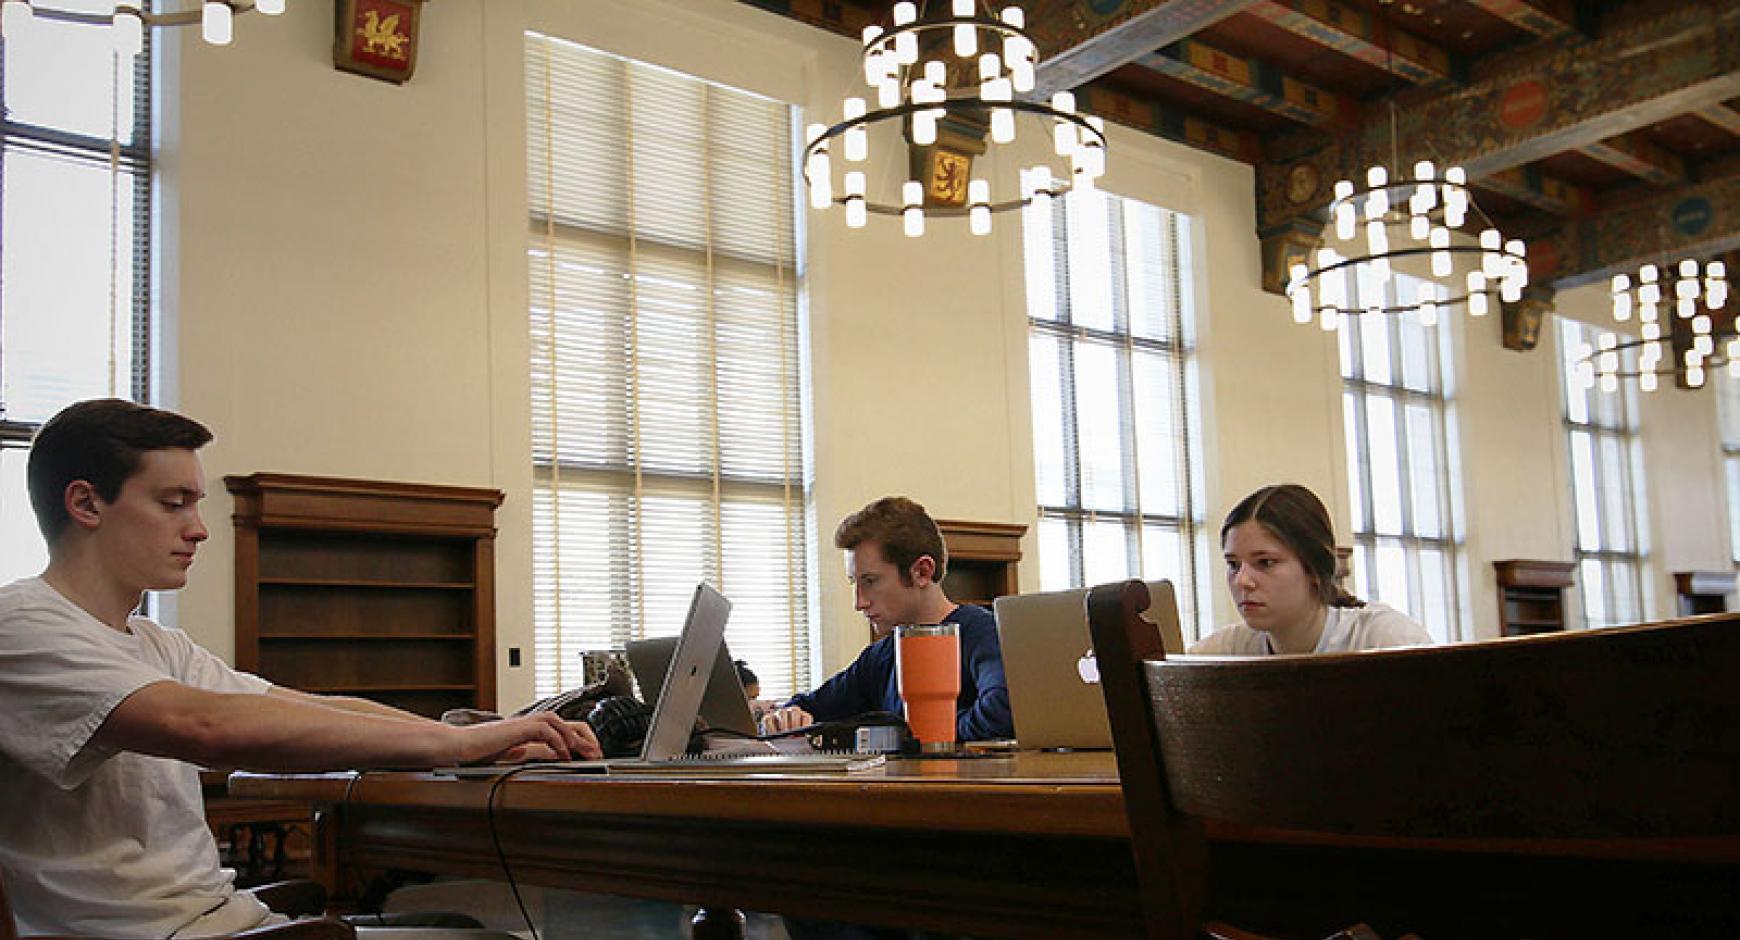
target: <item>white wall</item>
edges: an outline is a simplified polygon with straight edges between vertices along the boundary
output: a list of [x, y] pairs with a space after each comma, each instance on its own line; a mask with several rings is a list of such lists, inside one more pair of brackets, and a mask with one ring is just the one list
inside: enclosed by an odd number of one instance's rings
[[[523, 107], [522, 29], [532, 28], [833, 114], [857, 73], [856, 43], [729, 0], [448, 0], [425, 7], [417, 76], [402, 88], [332, 70], [330, 13], [323, 4], [296, 4], [281, 18], [240, 17], [235, 45], [217, 50], [192, 41], [173, 59], [163, 156], [166, 239], [175, 249], [162, 300], [177, 328], [178, 406], [214, 426], [219, 438], [206, 454], [214, 535], [181, 605], [181, 622], [216, 652], [232, 652], [232, 551], [222, 474], [278, 471], [494, 486], [508, 493], [498, 521], [498, 642], [529, 654], [519, 670], [497, 656], [503, 704], [529, 699], [531, 632]], [[849, 660], [865, 639], [828, 538], [837, 519], [880, 494], [906, 492], [943, 517], [1034, 523], [1020, 233], [1009, 223], [984, 239], [941, 225], [916, 242], [886, 226], [850, 232], [836, 215], [807, 214], [822, 666], [830, 670]], [[1107, 189], [1193, 214], [1200, 223], [1196, 256], [1210, 525], [1245, 492], [1271, 481], [1299, 481], [1322, 493], [1343, 529], [1348, 523], [1336, 349], [1330, 336], [1292, 324], [1283, 300], [1260, 291], [1250, 167], [1114, 127]], [[1555, 371], [1550, 347], [1523, 355], [1499, 349], [1497, 317], [1469, 324], [1457, 342], [1467, 364], [1459, 395], [1475, 634], [1495, 633], [1490, 560], [1509, 557], [1568, 558], [1570, 545]], [[1726, 566], [1709, 396], [1648, 412], [1657, 568]], [[1030, 535], [1021, 579], [1037, 584], [1036, 552]], [[1221, 591], [1215, 591], [1217, 620], [1233, 616]]]

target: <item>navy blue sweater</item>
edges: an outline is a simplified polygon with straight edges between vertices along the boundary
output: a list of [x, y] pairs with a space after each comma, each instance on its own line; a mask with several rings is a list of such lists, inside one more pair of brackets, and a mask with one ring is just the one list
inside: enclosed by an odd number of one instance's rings
[[[983, 607], [961, 604], [942, 620], [958, 624], [961, 643], [961, 689], [957, 704], [957, 734], [960, 741], [1011, 738], [1014, 732], [994, 615]], [[894, 636], [890, 635], [869, 645], [852, 664], [811, 693], [797, 695], [785, 704], [801, 707], [819, 721], [840, 720], [872, 710], [903, 714], [895, 670]]]

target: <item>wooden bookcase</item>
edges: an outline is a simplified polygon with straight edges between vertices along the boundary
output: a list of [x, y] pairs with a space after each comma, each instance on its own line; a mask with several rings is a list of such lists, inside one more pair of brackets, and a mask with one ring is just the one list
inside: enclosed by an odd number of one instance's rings
[[1501, 636], [1514, 636], [1566, 630], [1564, 590], [1573, 585], [1574, 563], [1535, 560], [1514, 559], [1493, 562], [1498, 586]]
[[235, 499], [236, 667], [302, 691], [362, 696], [434, 718], [454, 706], [494, 709], [496, 699], [494, 653], [494, 512], [504, 497], [499, 490], [258, 473], [224, 478]]
[[1016, 524], [937, 520], [949, 557], [943, 588], [949, 598], [957, 603], [982, 605], [988, 608], [996, 597], [1018, 593], [1018, 567], [1021, 557], [1020, 541], [1027, 526]]
[[1685, 571], [1674, 573], [1678, 614], [1682, 616], [1727, 612], [1730, 597], [1736, 593], [1737, 586], [1735, 573], [1731, 571]]

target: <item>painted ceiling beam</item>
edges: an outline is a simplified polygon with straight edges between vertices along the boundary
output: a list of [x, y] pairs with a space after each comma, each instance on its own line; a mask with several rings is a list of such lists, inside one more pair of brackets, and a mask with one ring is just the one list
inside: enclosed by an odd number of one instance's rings
[[1478, 187], [1560, 217], [1569, 217], [1584, 214], [1591, 210], [1594, 201], [1588, 191], [1531, 167], [1518, 167], [1484, 177], [1477, 183]]
[[1404, 168], [1419, 159], [1432, 159], [1440, 166], [1462, 165], [1474, 182], [1564, 151], [1583, 148], [1674, 116], [1708, 108], [1740, 95], [1740, 5], [1731, 5], [1712, 18], [1709, 8], [1677, 8], [1596, 41], [1570, 44], [1530, 66], [1396, 110], [1393, 140], [1389, 114], [1375, 114], [1361, 129], [1337, 135], [1307, 128], [1265, 138], [1265, 162], [1258, 166], [1258, 226], [1263, 243], [1264, 285], [1278, 288], [1287, 265], [1309, 248], [1330, 188], [1336, 180], [1362, 178], [1366, 165], [1388, 161], [1393, 145]]
[[1683, 158], [1634, 134], [1629, 134], [1581, 147], [1578, 152], [1585, 156], [1656, 185], [1665, 186], [1679, 185], [1687, 179]]
[[1467, 0], [1471, 5], [1541, 38], [1554, 38], [1574, 31], [1574, 13], [1569, 2], [1549, 2], [1545, 0]]
[[1564, 225], [1550, 236], [1530, 239], [1531, 278], [1561, 291], [1609, 279], [1616, 273], [1632, 273], [1645, 262], [1672, 263], [1686, 257], [1706, 258], [1740, 248], [1740, 172], [1731, 171], [1725, 176], [1665, 192]]
[[1216, 153], [1247, 163], [1256, 163], [1261, 157], [1260, 141], [1255, 134], [1218, 125], [1121, 92], [1102, 82], [1094, 82], [1075, 90], [1079, 109], [1141, 131], [1170, 139], [1195, 148]]
[[[1090, 3], [1085, 0], [1040, 0], [1027, 10], [1028, 28], [1042, 55], [1036, 75], [1036, 89], [1027, 96], [1036, 100], [1046, 100], [1056, 91], [1072, 89], [1208, 27], [1252, 5], [1258, 0], [1130, 0], [1117, 4]], [[1099, 13], [1096, 7], [1113, 6], [1111, 12]]]
[[1250, 13], [1281, 29], [1417, 84], [1424, 84], [1448, 80], [1452, 73], [1450, 57], [1446, 51], [1407, 31], [1395, 28], [1375, 14], [1332, 0], [1261, 0], [1250, 7]]
[[1306, 125], [1321, 126], [1336, 123], [1347, 127], [1356, 124], [1360, 116], [1359, 105], [1352, 100], [1285, 75], [1277, 68], [1263, 61], [1235, 55], [1196, 40], [1184, 40], [1136, 60], [1144, 67], [1200, 88]]
[[854, 5], [833, 0], [740, 0], [745, 4], [858, 40], [861, 36], [863, 27], [872, 23], [885, 23], [887, 16], [872, 14]]
[[1717, 104], [1694, 112], [1699, 118], [1736, 136], [1740, 136], [1740, 112], [1725, 104]]
[[[1568, 47], [1531, 67], [1396, 109], [1396, 146], [1404, 166], [1429, 158], [1441, 166], [1462, 165], [1473, 181], [1562, 152], [1589, 146], [1676, 115], [1707, 108], [1740, 95], [1740, 8], [1737, 4], [1714, 24], [1707, 10], [1688, 9], [1658, 17], [1601, 40]], [[1373, 162], [1387, 162], [1392, 148], [1390, 115], [1378, 112], [1357, 131], [1333, 135], [1306, 128], [1265, 139], [1266, 164], [1259, 168], [1259, 225], [1264, 235], [1321, 206], [1288, 200], [1288, 179], [1304, 163], [1326, 187], [1338, 179], [1353, 179]]]

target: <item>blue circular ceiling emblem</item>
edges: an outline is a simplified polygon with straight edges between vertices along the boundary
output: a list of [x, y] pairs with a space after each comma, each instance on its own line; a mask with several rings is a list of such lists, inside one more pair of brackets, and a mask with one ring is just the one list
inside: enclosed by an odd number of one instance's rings
[[1693, 236], [1701, 235], [1709, 228], [1713, 220], [1713, 208], [1709, 200], [1703, 197], [1692, 197], [1681, 201], [1673, 207], [1671, 215], [1672, 223], [1676, 231], [1682, 235]]

